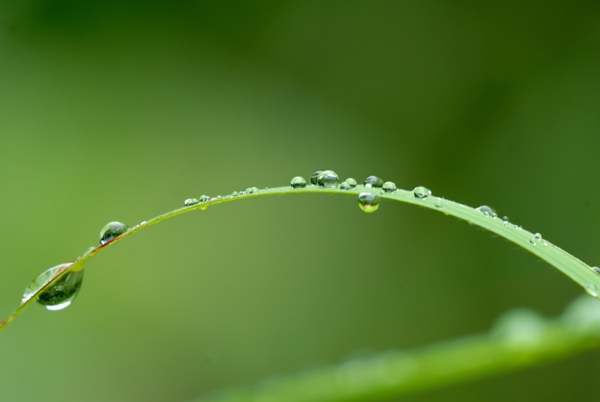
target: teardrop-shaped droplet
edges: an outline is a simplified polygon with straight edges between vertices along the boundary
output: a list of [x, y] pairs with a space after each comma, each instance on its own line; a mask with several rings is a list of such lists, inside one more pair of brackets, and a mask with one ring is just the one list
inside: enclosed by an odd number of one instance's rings
[[329, 188], [334, 188], [338, 186], [339, 182], [339, 177], [334, 171], [330, 170], [324, 170], [318, 177], [317, 182], [320, 187]]
[[586, 291], [590, 296], [595, 297], [597, 298], [600, 294], [600, 288], [598, 285], [590, 283], [591, 284], [586, 284], [584, 287]]
[[353, 178], [349, 178], [344, 181], [351, 187], [349, 188], [353, 188], [357, 186], [357, 181]]
[[395, 183], [391, 182], [388, 181], [383, 184], [382, 188], [385, 192], [394, 194], [397, 189]]
[[199, 200], [195, 198], [189, 198], [184, 201], [184, 205], [187, 206], [191, 206], [196, 204], [199, 203]]
[[116, 221], [112, 221], [114, 222], [110, 222], [103, 227], [100, 233], [100, 245], [103, 245], [111, 241], [122, 234], [128, 231], [129, 227], [123, 223]]
[[206, 195], [201, 195], [203, 196], [200, 196], [198, 200], [200, 201], [198, 202], [206, 202], [210, 200], [210, 197]]
[[314, 172], [310, 178], [310, 184], [313, 185], [317, 185], [318, 183], [318, 176], [324, 171], [322, 170], [318, 170]]
[[305, 179], [304, 178], [300, 176], [297, 176], [293, 178], [290, 183], [292, 188], [304, 188], [306, 185], [307, 184]]
[[423, 200], [427, 198], [427, 197], [431, 195], [431, 191], [427, 188], [423, 186], [417, 186], [413, 191], [415, 198], [423, 199]]
[[497, 217], [497, 215], [496, 211], [492, 208], [486, 205], [483, 205], [477, 208], [475, 208], [486, 216]]
[[[44, 291], [37, 296], [37, 301], [45, 306], [48, 310], [59, 310], [68, 306], [76, 296], [81, 286], [83, 278], [83, 268], [82, 266], [76, 271], [70, 271]], [[51, 268], [38, 275], [27, 287], [22, 298], [22, 305], [29, 300], [42, 288], [48, 284], [52, 280], [72, 266], [74, 262], [69, 262]]]
[[370, 188], [380, 188], [382, 187], [384, 183], [382, 179], [380, 177], [376, 176], [370, 176], [366, 178], [364, 182], [364, 186]]
[[360, 208], [364, 211], [368, 213], [376, 211], [379, 207], [380, 199], [379, 195], [365, 192], [358, 194], [358, 204]]

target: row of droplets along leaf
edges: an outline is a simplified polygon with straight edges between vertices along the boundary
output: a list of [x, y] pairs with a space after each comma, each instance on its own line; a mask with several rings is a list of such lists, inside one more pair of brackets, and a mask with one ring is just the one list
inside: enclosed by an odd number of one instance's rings
[[[59, 310], [69, 306], [80, 290], [83, 278], [83, 265], [80, 269], [73, 269], [38, 295], [36, 300], [50, 310]], [[331, 170], [317, 170], [310, 177], [310, 185], [325, 188], [348, 190], [356, 188], [358, 184], [354, 178], [348, 178], [340, 184], [338, 174]], [[21, 305], [25, 303], [42, 288], [59, 275], [67, 270], [74, 262], [69, 262], [51, 268], [45, 271], [33, 280], [28, 286], [23, 296]], [[100, 246], [104, 246], [128, 231], [129, 227], [122, 222], [113, 221], [105, 225], [100, 232]], [[257, 194], [259, 191], [257, 187], [250, 187], [238, 192], [234, 191], [231, 195], [224, 197], [219, 196], [213, 197], [203, 195], [198, 198], [189, 198], [184, 201], [184, 207], [197, 206], [202, 209], [202, 204], [217, 200], [245, 195]], [[379, 208], [380, 196], [372, 191], [358, 193], [358, 204], [361, 210], [368, 213], [374, 212]], [[368, 176], [364, 181], [363, 187], [370, 189], [381, 189], [381, 193], [394, 194], [397, 190], [397, 186], [392, 181], [384, 182], [379, 176]], [[427, 187], [419, 186], [412, 191], [414, 198], [425, 201], [432, 193]], [[485, 216], [494, 219], [498, 218], [496, 211], [487, 205], [483, 205], [475, 209]], [[307, 182], [302, 176], [296, 176], [291, 180], [290, 184], [293, 189], [301, 189], [307, 187]], [[529, 241], [533, 246], [542, 245], [547, 246], [548, 242], [542, 239], [541, 234], [535, 233]], [[584, 285], [587, 292], [594, 297], [600, 296], [600, 288], [594, 284]], [[505, 227], [511, 227], [517, 230], [522, 230], [521, 226], [511, 224], [506, 216], [502, 219]], [[443, 198], [437, 198], [434, 205], [438, 208], [444, 208]], [[593, 272], [600, 274], [600, 268], [594, 267]], [[92, 252], [96, 248], [92, 247], [85, 254]], [[144, 222], [137, 226], [143, 226], [148, 222]]]

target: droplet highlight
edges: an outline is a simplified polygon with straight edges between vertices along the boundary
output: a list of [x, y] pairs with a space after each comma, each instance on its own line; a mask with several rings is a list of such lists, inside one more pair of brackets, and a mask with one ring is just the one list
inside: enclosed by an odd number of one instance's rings
[[127, 232], [129, 228], [126, 224], [116, 221], [112, 221], [114, 222], [110, 222], [103, 227], [100, 233], [100, 240], [99, 242], [101, 246], [111, 241], [117, 237]]
[[361, 209], [365, 212], [370, 213], [375, 211], [379, 208], [380, 199], [379, 195], [365, 192], [358, 194], [358, 204]]
[[364, 182], [364, 186], [368, 188], [380, 188], [382, 187], [384, 183], [382, 179], [380, 177], [376, 176], [373, 175], [366, 178]]
[[317, 177], [317, 182], [320, 187], [329, 188], [335, 188], [338, 186], [339, 182], [339, 177], [334, 171], [330, 170], [325, 170], [319, 174], [318, 179]]
[[199, 200], [195, 198], [189, 198], [184, 201], [184, 205], [187, 206], [191, 206], [199, 203]]
[[386, 193], [390, 193], [392, 194], [396, 192], [397, 188], [397, 187], [395, 184], [395, 183], [388, 181], [389, 182], [385, 182], [382, 186], [382, 188]]
[[415, 197], [416, 198], [424, 200], [425, 199], [432, 194], [430, 190], [427, 188], [423, 186], [417, 186], [413, 191], [413, 193]]
[[290, 184], [292, 188], [302, 188], [306, 187], [307, 182], [306, 181], [303, 177], [299, 176], [295, 176], [291, 181]]
[[318, 183], [318, 179], [319, 175], [324, 171], [322, 170], [318, 170], [314, 172], [310, 178], [310, 184], [313, 185], [317, 185]]

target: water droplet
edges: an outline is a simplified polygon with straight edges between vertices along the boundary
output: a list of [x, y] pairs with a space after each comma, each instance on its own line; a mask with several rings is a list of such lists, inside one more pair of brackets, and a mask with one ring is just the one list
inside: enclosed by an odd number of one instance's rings
[[600, 294], [600, 289], [597, 284], [593, 284], [589, 283], [591, 284], [586, 284], [584, 287], [586, 291], [590, 296], [595, 297], [597, 298]]
[[[42, 304], [49, 310], [59, 310], [69, 306], [80, 290], [83, 278], [83, 267], [75, 271], [69, 272], [37, 296], [37, 301]], [[33, 297], [37, 292], [49, 282], [74, 264], [70, 262], [68, 263], [59, 265], [51, 268], [42, 273], [31, 282], [26, 289], [22, 299], [22, 305]]]
[[110, 222], [103, 227], [100, 233], [100, 245], [103, 245], [111, 241], [122, 234], [128, 231], [129, 227], [123, 223], [116, 221], [112, 221], [114, 222]]
[[201, 195], [203, 196], [199, 197], [199, 202], [206, 202], [210, 200], [210, 197], [206, 195]]
[[[530, 243], [535, 246], [536, 244], [542, 240], [542, 237], [540, 233], [536, 233], [530, 240]], [[547, 246], [547, 243], [546, 244]]]
[[338, 186], [339, 182], [339, 178], [337, 174], [333, 171], [331, 170], [326, 170], [319, 174], [317, 181], [318, 185], [325, 188], [334, 188]]
[[507, 227], [509, 223], [509, 218], [506, 216], [505, 216], [502, 218], [504, 226]]
[[376, 211], [379, 207], [380, 199], [379, 195], [370, 193], [363, 192], [358, 195], [358, 203], [360, 208], [364, 211], [368, 213]]
[[292, 188], [304, 188], [306, 185], [307, 184], [305, 179], [304, 178], [300, 176], [297, 176], [293, 178], [290, 183]]
[[392, 193], [393, 195], [397, 189], [395, 183], [391, 182], [388, 181], [383, 184], [382, 187], [383, 190], [388, 193]]
[[440, 210], [443, 206], [443, 203], [441, 198], [438, 198], [435, 202], [435, 204], [436, 208], [440, 208]]
[[364, 182], [364, 186], [368, 188], [381, 188], [384, 184], [383, 180], [379, 177], [375, 176], [370, 176], [366, 178]]
[[423, 200], [427, 198], [427, 197], [431, 195], [431, 191], [427, 188], [422, 186], [417, 186], [413, 191], [415, 198], [423, 199]]
[[318, 183], [318, 176], [324, 171], [322, 170], [318, 170], [314, 172], [310, 178], [310, 181], [311, 185], [317, 185]]
[[232, 194], [232, 196], [238, 196], [238, 192], [236, 191], [235, 190]]
[[357, 186], [357, 181], [353, 178], [349, 178], [344, 181], [351, 187], [349, 188], [353, 188]]
[[600, 268], [596, 267], [591, 268], [597, 273], [600, 274]]
[[187, 206], [189, 206], [197, 204], [199, 201], [198, 199], [194, 198], [189, 198], [184, 201], [184, 205]]
[[497, 215], [496, 211], [492, 208], [486, 205], [482, 205], [476, 209], [484, 214], [484, 216], [488, 216], [497, 217]]
[[348, 182], [344, 181], [345, 182], [341, 183], [340, 188], [342, 190], [348, 190], [352, 188], [350, 184]]
[[246, 188], [245, 191], [247, 194], [253, 194], [258, 192], [258, 191], [257, 187], [249, 187], [251, 188]]

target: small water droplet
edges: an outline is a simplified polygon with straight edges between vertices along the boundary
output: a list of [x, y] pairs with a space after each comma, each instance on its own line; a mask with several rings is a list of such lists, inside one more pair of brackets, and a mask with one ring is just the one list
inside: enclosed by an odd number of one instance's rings
[[427, 197], [431, 195], [431, 190], [423, 186], [417, 186], [413, 191], [415, 198], [423, 199], [423, 200], [427, 198]]
[[535, 246], [536, 244], [542, 240], [542, 237], [540, 233], [536, 233], [530, 240], [530, 243]]
[[486, 205], [483, 205], [477, 208], [475, 208], [479, 211], [485, 216], [491, 216], [495, 218], [497, 215], [496, 211], [492, 208]]
[[318, 177], [317, 182], [320, 187], [329, 188], [334, 188], [338, 186], [339, 182], [339, 177], [334, 171], [330, 170], [324, 170]]
[[382, 187], [383, 190], [388, 193], [392, 193], [392, 194], [396, 192], [397, 188], [395, 184], [395, 183], [388, 181], [383, 184]]
[[235, 196], [233, 197], [238, 196], [238, 192], [236, 191], [235, 190], [232, 194], [232, 196]]
[[251, 188], [246, 188], [245, 191], [247, 194], [254, 194], [258, 192], [258, 188], [256, 187], [249, 187]]
[[502, 218], [504, 226], [507, 227], [509, 223], [509, 218], [506, 216], [505, 216]]
[[129, 227], [123, 223], [116, 221], [112, 221], [114, 222], [110, 222], [103, 227], [100, 233], [100, 240], [99, 242], [101, 246], [111, 241], [115, 238], [125, 233], [129, 230]]
[[597, 273], [600, 274], [600, 268], [596, 267], [591, 268]]
[[318, 176], [324, 171], [322, 170], [318, 170], [314, 172], [310, 178], [310, 184], [313, 185], [317, 185], [318, 183]]
[[290, 183], [292, 188], [304, 188], [306, 185], [307, 184], [305, 179], [304, 178], [300, 176], [297, 176], [293, 178]]
[[[83, 278], [83, 267], [75, 271], [70, 271], [40, 294], [38, 296], [36, 300], [43, 305], [49, 310], [59, 310], [69, 306], [80, 290]], [[50, 281], [74, 264], [70, 261], [69, 263], [58, 265], [45, 271], [37, 277], [29, 284], [24, 293], [22, 300], [22, 305], [33, 297], [36, 293]]]
[[344, 181], [344, 182], [340, 184], [340, 189], [343, 190], [350, 190], [352, 188], [350, 184], [348, 182]]
[[357, 186], [357, 181], [353, 178], [349, 178], [344, 181], [351, 187], [349, 188], [353, 188]]
[[206, 195], [203, 195], [199, 197], [199, 202], [206, 202], [210, 200], [210, 197]]
[[589, 283], [591, 284], [586, 284], [584, 287], [586, 291], [590, 296], [595, 297], [597, 298], [600, 294], [600, 289], [597, 284], [593, 284]]
[[364, 186], [368, 188], [381, 188], [384, 184], [383, 180], [379, 177], [373, 175], [366, 178], [364, 182]]
[[443, 207], [443, 203], [441, 198], [439, 198], [435, 201], [435, 205], [436, 207], [441, 209]]
[[363, 192], [358, 195], [358, 202], [360, 209], [368, 213], [376, 211], [379, 207], [380, 199], [379, 195], [370, 193]]
[[189, 198], [184, 201], [184, 205], [187, 206], [191, 206], [196, 204], [200, 201], [198, 199], [194, 198]]

